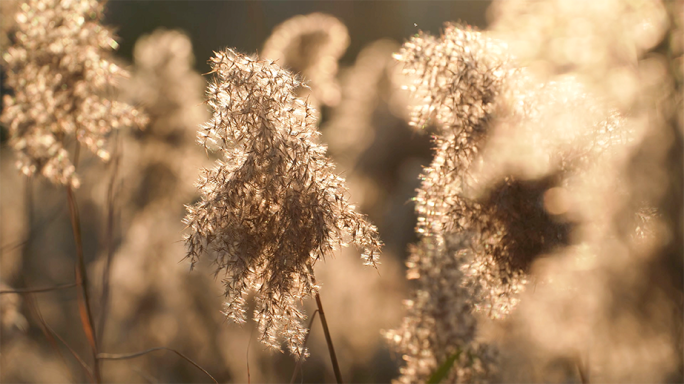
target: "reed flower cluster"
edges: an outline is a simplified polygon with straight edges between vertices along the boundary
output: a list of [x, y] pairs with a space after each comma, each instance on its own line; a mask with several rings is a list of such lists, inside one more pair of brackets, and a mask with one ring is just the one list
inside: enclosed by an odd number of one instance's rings
[[106, 138], [111, 131], [121, 127], [144, 124], [144, 119], [138, 110], [128, 105], [111, 99], [111, 91], [115, 87], [117, 78], [127, 74], [108, 59], [109, 52], [118, 46], [110, 30], [100, 25], [104, 4], [93, 0], [31, 0], [24, 4], [16, 15], [15, 43], [3, 56], [8, 72], [6, 84], [16, 92], [4, 98], [5, 107], [1, 120], [9, 126], [12, 146], [18, 154], [18, 166], [25, 175], [41, 174], [54, 183], [79, 185], [78, 178], [75, 174], [75, 166], [70, 159], [67, 147], [77, 141], [105, 161], [110, 157], [106, 147]]
[[296, 303], [318, 291], [313, 274], [313, 264], [328, 255], [338, 246], [351, 243], [363, 249], [364, 263], [377, 266], [380, 243], [376, 230], [348, 201], [344, 180], [334, 174], [332, 165], [325, 155], [326, 147], [316, 143], [317, 135], [315, 113], [309, 105], [296, 97], [294, 92], [301, 84], [295, 77], [272, 62], [258, 60], [227, 49], [216, 54], [211, 63], [215, 78], [207, 89], [208, 103], [213, 111], [213, 118], [202, 126], [197, 139], [207, 148], [218, 150], [222, 157], [214, 168], [203, 171], [198, 186], [202, 194], [202, 200], [189, 208], [185, 221], [191, 231], [186, 239], [189, 257], [194, 264], [204, 253], [211, 252], [216, 256], [217, 274], [223, 274], [226, 295], [225, 314], [237, 322], [245, 321], [245, 296], [251, 290], [256, 291], [256, 307], [254, 313], [262, 341], [273, 348], [280, 348], [280, 337], [284, 335], [291, 353], [302, 356], [305, 352], [302, 345], [307, 331], [301, 322], [305, 317]]
[[416, 127], [424, 127], [434, 120], [438, 130], [434, 160], [424, 173], [416, 201], [418, 220], [417, 230], [421, 237], [408, 262], [407, 278], [417, 280], [417, 289], [408, 306], [408, 314], [401, 329], [388, 333], [406, 357], [400, 382], [423, 381], [445, 361], [457, 355], [449, 381], [496, 380], [499, 366], [496, 356], [500, 346], [491, 340], [483, 344], [479, 328], [485, 317], [501, 322], [513, 313], [529, 280], [538, 281], [531, 273], [536, 261], [570, 246], [572, 232], [581, 223], [583, 228], [597, 223], [569, 206], [569, 195], [581, 195], [571, 199], [575, 204], [587, 206], [592, 194], [578, 191], [581, 186], [594, 185], [596, 164], [606, 164], [616, 152], [621, 152], [633, 134], [618, 112], [605, 106], [572, 76], [541, 84], [512, 58], [505, 42], [449, 23], [440, 39], [422, 34], [408, 41], [396, 57], [404, 66], [404, 73], [414, 82], [409, 87], [415, 104], [412, 108], [411, 123]]
[[[518, 270], [497, 263], [506, 248], [496, 248], [506, 228], [496, 218], [495, 211], [467, 196], [471, 186], [470, 169], [487, 138], [489, 123], [505, 80], [510, 74], [502, 44], [484, 36], [479, 32], [448, 24], [439, 39], [423, 32], [406, 43], [395, 57], [404, 67], [403, 72], [411, 81], [409, 87], [413, 101], [410, 124], [417, 128], [423, 128], [434, 121], [439, 133], [435, 141], [435, 157], [429, 168], [425, 169], [416, 201], [418, 217], [417, 231], [421, 238], [418, 244], [411, 249], [407, 278], [418, 281], [415, 292], [407, 303], [407, 314], [400, 328], [388, 333], [388, 337], [404, 355], [405, 364], [401, 369], [400, 382], [424, 381], [444, 361], [453, 357], [456, 368], [451, 371], [452, 380], [479, 381], [487, 378], [493, 355], [486, 345], [478, 346], [474, 340], [476, 335], [475, 303], [471, 298], [481, 290], [481, 280], [490, 279], [492, 274], [503, 282], [494, 286], [500, 289], [492, 298], [506, 297], [517, 290], [521, 280]], [[484, 266], [468, 281], [472, 274], [464, 268], [479, 261]], [[489, 304], [490, 311], [507, 312], [508, 300], [496, 308]]]

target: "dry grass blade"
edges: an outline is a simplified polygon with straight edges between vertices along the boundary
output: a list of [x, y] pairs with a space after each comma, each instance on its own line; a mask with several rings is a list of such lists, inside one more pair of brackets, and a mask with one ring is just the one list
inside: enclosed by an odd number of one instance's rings
[[81, 365], [88, 375], [89, 379], [93, 382], [99, 382], [93, 371], [87, 364], [75, 351], [69, 344], [50, 327], [47, 323], [43, 322], [43, 324], [50, 333], [55, 337], [60, 340], [74, 357]]
[[8, 290], [0, 290], [0, 294], [17, 294], [38, 293], [47, 292], [65, 289], [75, 287], [79, 284], [73, 283], [64, 284], [52, 287], [38, 288], [24, 288]]
[[191, 359], [180, 352], [174, 349], [166, 347], [157, 347], [134, 353], [126, 354], [99, 353], [96, 357], [100, 360], [121, 360], [130, 359], [142, 356], [149, 353], [159, 350], [166, 350], [172, 352], [176, 354], [187, 361], [208, 376], [214, 382], [218, 384], [218, 382], [208, 371], [203, 368], [198, 364]]
[[[33, 310], [39, 322], [41, 329], [45, 336], [48, 340], [50, 344], [57, 353], [61, 361], [64, 365], [69, 375], [73, 382], [77, 382], [74, 377], [66, 362], [66, 361], [57, 344], [55, 338], [51, 332], [48, 328], [46, 323], [38, 306], [31, 294], [26, 294], [26, 300], [28, 304], [29, 311]], [[87, 373], [88, 371], [87, 366], [84, 367]]]

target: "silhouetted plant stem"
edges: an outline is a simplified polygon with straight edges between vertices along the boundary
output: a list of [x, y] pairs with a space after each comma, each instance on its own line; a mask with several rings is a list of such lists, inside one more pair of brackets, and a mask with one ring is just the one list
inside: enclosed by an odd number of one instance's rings
[[[17, 245], [22, 246], [21, 251], [21, 263], [22, 277], [20, 280], [26, 288], [26, 286], [27, 273], [30, 269], [30, 262], [34, 259], [30, 257], [32, 245], [32, 241], [35, 235], [34, 228], [34, 212], [35, 206], [33, 200], [33, 189], [34, 177], [27, 176], [24, 180], [25, 181], [24, 188], [24, 206], [26, 218], [26, 231], [25, 240]], [[13, 246], [9, 251], [14, 250]]]
[[[1, 290], [0, 294], [22, 294], [26, 302], [27, 312], [33, 314], [38, 321], [41, 330], [53, 349], [59, 357], [71, 379], [71, 381], [76, 382], [75, 378], [58, 346], [52, 331], [47, 325], [44, 319], [36, 301], [33, 297], [32, 293], [46, 292], [77, 286], [73, 283], [53, 287], [43, 288], [21, 288], [5, 290]], [[30, 256], [32, 241], [35, 235], [34, 224], [34, 214], [33, 187], [34, 178], [28, 175], [25, 179], [25, 189], [24, 204], [27, 223], [27, 231], [25, 240], [10, 248], [11, 250], [18, 246], [23, 246], [22, 252], [23, 272], [20, 279], [22, 285], [26, 287], [31, 285], [26, 283], [27, 260], [31, 260]], [[89, 370], [85, 366], [87, 374]]]
[[33, 201], [33, 177], [25, 177], [25, 203], [27, 219], [27, 224], [28, 230], [26, 242], [29, 242], [33, 233], [34, 204]]
[[[87, 374], [90, 380], [97, 383], [102, 381], [98, 380], [93, 371], [89, 368], [87, 364], [63, 338], [58, 334], [46, 323], [42, 319], [43, 323], [43, 326], [55, 337], [60, 340], [69, 351], [79, 363]], [[97, 366], [97, 364], [94, 365]]]
[[[42, 316], [42, 314], [35, 299], [33, 297], [31, 293], [25, 293], [24, 298], [26, 302], [27, 313], [34, 313], [34, 315], [38, 320], [41, 330], [50, 344], [51, 346], [59, 357], [71, 379], [72, 382], [77, 382], [74, 376], [58, 346], [55, 339], [48, 328]], [[21, 280], [24, 280], [23, 276]], [[88, 371], [86, 368], [86, 374]]]
[[180, 352], [174, 349], [166, 347], [157, 347], [134, 353], [126, 354], [99, 353], [97, 356], [97, 359], [102, 360], [121, 360], [135, 358], [159, 350], [164, 350], [172, 352], [176, 354], [200, 370], [208, 376], [214, 383], [218, 384], [218, 381], [206, 370], [189, 358]]
[[[83, 328], [90, 345], [94, 364], [93, 374], [96, 383], [100, 383], [101, 381], [97, 358], [98, 352], [98, 347], [96, 337], [93, 326], [93, 317], [89, 302], [88, 289], [88, 283], [82, 244], [82, 236], [78, 209], [71, 184], [66, 184], [66, 189], [72, 227], [76, 249], [76, 254], [77, 258], [75, 267], [76, 283], [82, 288], [79, 292], [78, 297], [79, 310]], [[80, 146], [77, 143], [74, 158], [74, 165], [78, 164]]]
[[[304, 359], [303, 356], [300, 356], [297, 361], [293, 374], [291, 378], [290, 384], [294, 384], [295, 380], [300, 369]], [[315, 319], [316, 315], [319, 311], [320, 310], [317, 310], [312, 314], [310, 322], [308, 327], [309, 331], [307, 334], [303, 343], [303, 348], [306, 348], [307, 342], [309, 337], [311, 333], [312, 326]]]
[[7, 290], [0, 290], [0, 294], [17, 294], [38, 293], [47, 292], [70, 288], [75, 287], [79, 284], [75, 283], [70, 283], [51, 287], [39, 288], [23, 288]]
[[94, 365], [93, 374], [97, 383], [101, 382], [98, 368], [97, 359], [98, 348], [95, 333], [93, 327], [93, 321], [92, 312], [89, 304], [87, 275], [85, 266], [82, 243], [82, 237], [78, 210], [71, 185], [67, 184], [66, 188], [67, 192], [67, 198], [70, 210], [70, 215], [76, 248], [77, 261], [75, 266], [76, 282], [81, 288], [78, 295], [79, 311], [85, 334], [88, 339], [93, 357]]
[[[12, 251], [20, 247], [24, 246], [25, 248], [23, 252], [28, 252], [29, 240], [34, 237], [46, 228], [50, 226], [57, 218], [61, 216], [64, 206], [60, 206], [53, 208], [50, 213], [45, 215], [46, 218], [34, 224], [33, 222], [32, 215], [28, 213], [33, 211], [32, 202], [27, 202], [26, 215], [27, 213], [27, 236], [23, 239], [0, 246], [0, 255], [5, 252]], [[27, 181], [26, 189], [31, 188], [28, 184], [34, 181]], [[27, 197], [31, 193], [27, 192]]]
[[343, 383], [339, 367], [331, 337], [324, 310], [321, 302], [320, 295], [316, 292], [315, 298], [320, 316], [320, 320], [323, 328], [333, 368], [337, 383], [339, 384]]
[[576, 367], [577, 367], [580, 378], [582, 384], [588, 384], [590, 383], [588, 373], [588, 369], [585, 368], [587, 367], [583, 367], [582, 360], [581, 358], [576, 361]]
[[114, 254], [114, 220], [115, 191], [120, 161], [120, 138], [117, 131], [115, 134], [116, 149], [113, 157], [113, 167], [110, 180], [108, 185], [107, 196], [107, 216], [105, 240], [105, 246], [107, 253], [107, 257], [105, 266], [103, 270], [102, 279], [102, 292], [100, 302], [100, 314], [97, 331], [97, 335], [102, 345], [104, 342], [104, 335], [109, 301], [110, 275], [111, 266]]

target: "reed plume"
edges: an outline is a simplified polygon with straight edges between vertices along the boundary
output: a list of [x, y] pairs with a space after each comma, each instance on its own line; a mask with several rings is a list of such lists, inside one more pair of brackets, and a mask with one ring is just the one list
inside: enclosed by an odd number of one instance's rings
[[[406, 383], [427, 380], [442, 362], [453, 359], [455, 368], [451, 370], [449, 381], [482, 381], [489, 375], [496, 351], [475, 342], [477, 323], [471, 298], [479, 288], [478, 280], [468, 287], [464, 267], [473, 263], [476, 255], [491, 256], [491, 247], [479, 247], [481, 224], [491, 216], [476, 203], [463, 196], [469, 185], [469, 169], [485, 141], [497, 96], [502, 90], [508, 70], [501, 44], [485, 37], [479, 32], [448, 24], [440, 38], [422, 32], [405, 44], [395, 57], [403, 66], [403, 72], [410, 80], [408, 88], [411, 94], [410, 124], [419, 130], [435, 122], [439, 133], [435, 140], [435, 157], [429, 168], [425, 169], [416, 201], [418, 217], [417, 231], [421, 238], [418, 244], [411, 248], [407, 276], [408, 280], [417, 280], [416, 290], [407, 304], [407, 313], [400, 328], [387, 333], [387, 337], [403, 355], [404, 362], [397, 382]], [[511, 284], [517, 284], [515, 275], [509, 274]]]
[[283, 335], [291, 352], [299, 356], [306, 355], [302, 344], [307, 331], [301, 322], [306, 316], [298, 309], [297, 302], [318, 292], [312, 269], [315, 262], [330, 254], [336, 246], [351, 243], [363, 249], [363, 261], [369, 265], [377, 265], [381, 244], [375, 228], [349, 203], [343, 179], [333, 174], [333, 164], [325, 157], [326, 148], [315, 141], [318, 135], [314, 109], [295, 96], [295, 89], [302, 84], [291, 74], [269, 61], [263, 61], [228, 50], [217, 52], [210, 62], [215, 77], [207, 89], [208, 103], [213, 111], [213, 118], [203, 125], [198, 135], [198, 141], [208, 149], [217, 149], [222, 157], [214, 168], [202, 171], [198, 186], [202, 195], [201, 201], [189, 207], [185, 222], [191, 231], [186, 238], [188, 256], [194, 265], [205, 252], [214, 254], [218, 274], [223, 274], [226, 295], [225, 314], [238, 323], [245, 322], [246, 293], [256, 290], [254, 318], [258, 325], [261, 341], [273, 348], [280, 349], [280, 340]]
[[[535, 261], [570, 244], [576, 217], [565, 216], [564, 189], [612, 146], [621, 141], [620, 119], [596, 103], [574, 79], [546, 84], [535, 83], [509, 54], [505, 42], [449, 23], [440, 39], [427, 35], [420, 35], [407, 42], [396, 57], [405, 64], [404, 73], [414, 82], [410, 88], [414, 102], [411, 123], [419, 129], [435, 121], [438, 131], [434, 161], [424, 173], [417, 198], [418, 232], [422, 238], [409, 258], [407, 278], [417, 280], [418, 288], [408, 307], [408, 314], [401, 329], [388, 334], [405, 354], [407, 360], [400, 382], [424, 380], [445, 361], [458, 354], [448, 381], [496, 380], [498, 376], [497, 345], [478, 338], [480, 323], [507, 318], [515, 309], [531, 277], [531, 268]], [[586, 113], [572, 120], [567, 117], [553, 122], [561, 110], [575, 111], [583, 107]], [[526, 164], [517, 168], [502, 159], [515, 159]], [[535, 131], [544, 124], [547, 130]]]
[[0, 120], [9, 127], [11, 145], [18, 155], [17, 165], [26, 176], [41, 174], [54, 183], [78, 186], [79, 180], [67, 148], [75, 142], [86, 147], [104, 161], [110, 157], [106, 147], [106, 139], [110, 132], [125, 126], [144, 125], [144, 119], [140, 112], [127, 104], [112, 100], [109, 93], [116, 87], [116, 80], [127, 73], [109, 60], [109, 53], [118, 46], [110, 30], [101, 25], [104, 3], [92, 0], [73, 1], [69, 0], [30, 0], [23, 4], [16, 16], [14, 45], [8, 48], [3, 58], [7, 71], [6, 85], [14, 90], [14, 95], [4, 95], [5, 108]]

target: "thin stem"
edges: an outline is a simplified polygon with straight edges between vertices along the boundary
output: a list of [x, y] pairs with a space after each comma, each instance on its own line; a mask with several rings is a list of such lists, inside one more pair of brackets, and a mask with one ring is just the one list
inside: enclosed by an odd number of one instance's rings
[[247, 384], [251, 384], [251, 377], [249, 361], [249, 352], [251, 344], [251, 343], [253, 339], [254, 328], [253, 328], [251, 333], [250, 334], [250, 338], [247, 347], [246, 357], [247, 375]]
[[80, 314], [83, 328], [90, 345], [94, 363], [93, 373], [97, 383], [101, 382], [100, 374], [97, 362], [98, 347], [96, 337], [93, 326], [93, 317], [89, 302], [88, 291], [88, 283], [82, 244], [82, 237], [79, 214], [71, 185], [67, 183], [66, 188], [72, 227], [76, 249], [77, 260], [75, 270], [77, 284], [82, 288], [79, 292], [78, 298]]
[[25, 203], [26, 207], [26, 212], [28, 224], [28, 232], [26, 241], [28, 242], [31, 238], [33, 234], [33, 222], [34, 214], [33, 191], [33, 177], [26, 177], [25, 182], [25, 197], [26, 199]]
[[124, 354], [99, 353], [96, 359], [103, 360], [122, 360], [135, 358], [159, 350], [163, 350], [170, 351], [176, 354], [187, 361], [207, 375], [214, 382], [218, 384], [218, 381], [207, 371], [199, 365], [189, 358], [180, 352], [171, 348], [165, 347], [157, 347], [134, 353]]
[[319, 294], [316, 291], [315, 298], [320, 316], [320, 320], [323, 328], [333, 368], [337, 383], [342, 384], [343, 383], [340, 370], [337, 359], [329, 329]]
[[[73, 382], [77, 382], [76, 381], [65, 359], [56, 342], [55, 338], [49, 329], [45, 321], [39, 308], [37, 303], [30, 293], [25, 296], [29, 313], [33, 310], [40, 326], [41, 330], [52, 347], [56, 352], [64, 366], [72, 381]], [[86, 369], [86, 373], [88, 373], [88, 369]], [[90, 378], [93, 376], [89, 376]]]
[[[304, 360], [304, 356], [300, 356], [297, 361], [293, 374], [291, 378], [290, 384], [293, 384]], [[316, 316], [319, 311], [320, 310], [317, 310], [312, 314], [310, 322], [308, 327], [309, 331], [305, 337], [303, 344], [303, 348], [305, 348], [307, 344], [308, 339], [311, 333], [312, 326]]]
[[107, 219], [105, 241], [105, 247], [107, 251], [107, 258], [102, 277], [102, 291], [100, 303], [101, 307], [97, 333], [102, 346], [104, 343], [104, 334], [110, 294], [110, 274], [114, 253], [114, 246], [113, 246], [115, 202], [116, 195], [115, 190], [120, 160], [120, 152], [119, 148], [120, 142], [119, 136], [117, 130], [116, 137], [116, 152], [114, 156], [113, 168], [107, 191]]
[[79, 284], [73, 283], [64, 284], [52, 287], [40, 288], [23, 288], [8, 290], [0, 290], [0, 294], [19, 294], [36, 293], [47, 292], [65, 289], [75, 287]]
[[86, 372], [91, 380], [96, 382], [96, 377], [92, 371], [81, 357], [77, 354], [73, 348], [46, 323], [42, 323], [51, 334], [59, 339], [65, 346], [78, 362], [79, 362]]
[[[17, 289], [0, 291], [0, 294], [23, 294], [27, 305], [28, 312], [34, 314], [38, 321], [41, 330], [52, 347], [59, 357], [72, 381], [76, 382], [73, 374], [62, 353], [51, 330], [45, 321], [43, 317], [37, 302], [32, 295], [33, 292], [44, 292], [58, 289], [67, 288], [63, 286], [39, 289], [21, 288]], [[22, 271], [26, 271], [27, 266], [26, 261], [31, 259], [30, 256], [31, 251], [30, 246], [37, 230], [34, 224], [33, 177], [25, 177], [25, 212], [27, 219], [27, 231], [25, 240], [19, 243], [18, 246], [24, 246], [22, 250]], [[22, 274], [21, 279], [23, 286], [31, 285], [26, 283], [26, 276]]]
[[580, 377], [581, 383], [584, 384], [588, 384], [589, 382], [588, 378], [586, 374], [582, 368], [580, 362], [576, 363], [576, 364]]
[[[19, 240], [0, 246], [0, 254], [6, 252], [12, 251], [29, 243], [30, 239], [34, 237], [51, 224], [62, 214], [63, 206], [59, 206], [55, 208], [47, 215], [47, 219], [41, 221], [34, 225], [31, 218], [32, 216], [32, 202], [28, 201], [26, 210], [28, 221], [27, 225], [28, 231], [26, 238], [22, 240]], [[27, 199], [30, 195], [30, 192], [27, 192]], [[27, 177], [27, 183], [29, 183], [30, 178]], [[31, 187], [27, 185], [27, 189]]]
[[24, 239], [25, 240], [19, 240], [15, 242], [1, 246], [0, 249], [0, 253], [2, 253], [6, 251], [12, 251], [28, 243], [28, 240]]

